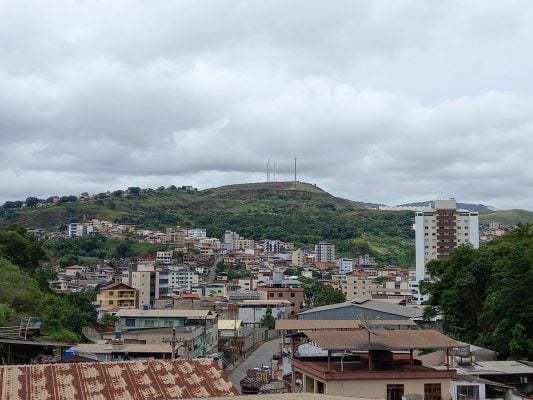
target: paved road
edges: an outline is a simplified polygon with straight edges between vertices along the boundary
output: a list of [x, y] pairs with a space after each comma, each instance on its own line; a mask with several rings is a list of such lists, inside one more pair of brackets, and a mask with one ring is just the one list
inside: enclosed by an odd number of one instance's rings
[[272, 358], [273, 354], [279, 351], [279, 344], [281, 339], [277, 338], [267, 342], [258, 347], [256, 351], [252, 354], [232, 371], [228, 372], [230, 380], [239, 391], [240, 389], [240, 380], [245, 376], [248, 369], [259, 367], [262, 365], [271, 367]]

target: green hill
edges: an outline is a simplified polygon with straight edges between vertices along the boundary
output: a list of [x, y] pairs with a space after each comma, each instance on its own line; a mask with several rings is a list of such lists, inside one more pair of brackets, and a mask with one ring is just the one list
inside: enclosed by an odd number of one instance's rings
[[273, 182], [233, 185], [199, 191], [161, 189], [157, 190], [147, 189], [138, 194], [118, 195], [105, 198], [44, 206], [40, 208], [9, 209], [0, 211], [0, 226], [12, 223], [18, 223], [29, 228], [64, 229], [67, 223], [89, 220], [94, 218], [138, 225], [145, 228], [162, 229], [178, 225], [189, 227], [206, 227], [209, 236], [221, 237], [227, 228], [244, 236], [258, 240], [268, 238], [293, 242], [298, 245], [312, 245], [321, 240], [330, 240], [337, 244], [339, 254], [353, 257], [368, 253], [383, 263], [404, 266], [414, 266], [414, 246], [412, 226], [413, 212], [392, 212], [369, 210], [361, 203], [335, 197], [311, 184], [286, 182]]
[[493, 212], [485, 213], [479, 215], [480, 222], [486, 222], [493, 221], [499, 223], [503, 225], [515, 225], [519, 223], [524, 223], [533, 222], [533, 212], [520, 209], [514, 209], [510, 210], [498, 211]]

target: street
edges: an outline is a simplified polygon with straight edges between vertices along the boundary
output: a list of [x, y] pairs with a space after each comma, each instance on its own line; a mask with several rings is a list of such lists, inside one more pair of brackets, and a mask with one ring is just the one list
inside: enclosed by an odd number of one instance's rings
[[244, 361], [233, 370], [227, 372], [231, 381], [236, 388], [240, 391], [240, 380], [245, 376], [248, 369], [259, 367], [262, 365], [270, 367], [272, 366], [272, 356], [279, 351], [280, 338], [276, 338], [263, 344]]

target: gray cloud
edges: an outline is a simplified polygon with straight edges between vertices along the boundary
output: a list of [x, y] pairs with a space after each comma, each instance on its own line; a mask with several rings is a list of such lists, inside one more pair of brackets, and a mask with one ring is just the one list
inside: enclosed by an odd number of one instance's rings
[[276, 161], [277, 180], [292, 179], [293, 157], [298, 157], [299, 179], [315, 183], [334, 194], [351, 199], [392, 204], [451, 196], [463, 201], [482, 202], [502, 208], [531, 208], [533, 177], [528, 165], [533, 153], [532, 81], [533, 6], [527, 1], [488, 1], [429, 3], [418, 1], [340, 1], [333, 6], [325, 1], [255, 2], [243, 1], [190, 2], [33, 2], [8, 1], [0, 3], [0, 202], [35, 195], [91, 193], [131, 186], [154, 187], [173, 184], [191, 184], [203, 188], [225, 184], [265, 180], [266, 159]]

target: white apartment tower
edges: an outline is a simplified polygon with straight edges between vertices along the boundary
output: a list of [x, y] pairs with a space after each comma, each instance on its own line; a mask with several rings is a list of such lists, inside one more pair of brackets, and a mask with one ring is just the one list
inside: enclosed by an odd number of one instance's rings
[[454, 199], [448, 200], [436, 200], [434, 209], [416, 212], [415, 217], [415, 236], [416, 258], [416, 282], [426, 279], [426, 265], [428, 261], [448, 258], [454, 248], [467, 243], [471, 244], [475, 248], [479, 248], [479, 217], [477, 212], [473, 212], [466, 210], [459, 210]]
[[318, 245], [315, 245], [315, 262], [335, 262], [335, 245], [329, 243], [325, 241], [320, 241]]

